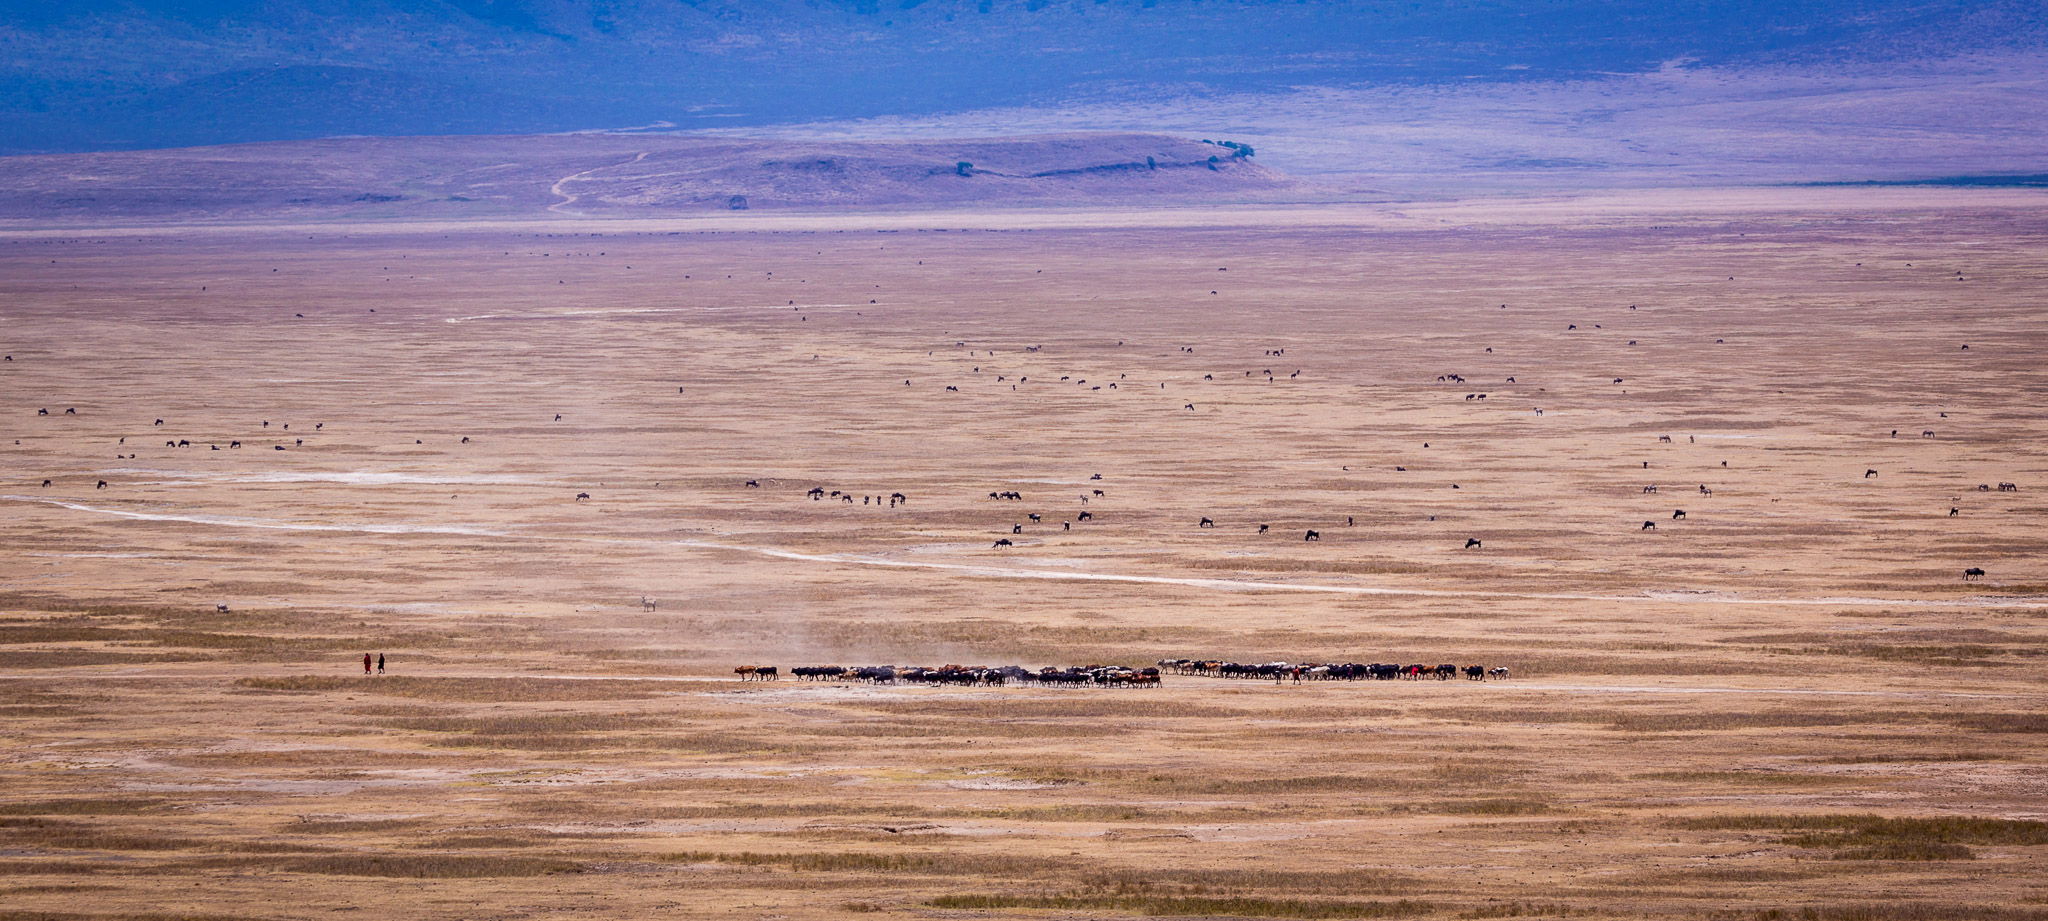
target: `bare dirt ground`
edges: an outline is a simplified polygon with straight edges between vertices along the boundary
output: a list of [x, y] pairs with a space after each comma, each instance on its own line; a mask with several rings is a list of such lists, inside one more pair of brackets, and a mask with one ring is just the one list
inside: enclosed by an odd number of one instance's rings
[[[2045, 538], [2048, 199], [2032, 194], [1801, 192], [1782, 199], [1677, 197], [1169, 220], [948, 216], [817, 219], [15, 233], [0, 240], [0, 644], [0, 918], [1209, 917], [2048, 918], [2048, 542]], [[732, 680], [736, 664], [1141, 664], [1176, 656], [1508, 666], [1512, 680], [1276, 684], [1172, 676], [1153, 690], [939, 689]], [[391, 674], [362, 677], [364, 651], [389, 655]]]

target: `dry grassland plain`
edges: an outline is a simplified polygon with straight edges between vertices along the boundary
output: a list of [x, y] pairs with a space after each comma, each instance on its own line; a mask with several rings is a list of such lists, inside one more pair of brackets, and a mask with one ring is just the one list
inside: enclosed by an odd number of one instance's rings
[[[0, 918], [1367, 918], [2048, 919], [2048, 424], [2048, 198], [2022, 193], [1837, 190], [1247, 215], [944, 214], [531, 224], [14, 231], [0, 241], [0, 798]], [[1504, 665], [1512, 680], [1274, 684], [1169, 675], [1160, 689], [924, 688], [733, 680], [738, 664], [1140, 664], [1177, 657]], [[806, 499], [811, 488], [909, 499], [899, 505]], [[387, 654], [391, 673], [365, 679], [361, 654]]]

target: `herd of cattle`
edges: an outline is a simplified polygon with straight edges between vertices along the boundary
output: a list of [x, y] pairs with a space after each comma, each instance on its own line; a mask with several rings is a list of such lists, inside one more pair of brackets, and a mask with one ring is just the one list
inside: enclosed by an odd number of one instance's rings
[[1231, 679], [1262, 679], [1278, 681], [1357, 680], [1451, 680], [1461, 674], [1471, 680], [1505, 680], [1511, 676], [1507, 667], [1488, 668], [1482, 665], [1423, 664], [1299, 663], [1276, 662], [1248, 664], [1207, 659], [1182, 659], [1161, 659], [1157, 665], [1176, 674]]
[[[1451, 680], [1461, 675], [1470, 680], [1504, 680], [1510, 677], [1508, 668], [1477, 665], [1412, 665], [1341, 663], [1292, 663], [1280, 662], [1245, 664], [1214, 659], [1161, 659], [1155, 666], [1138, 668], [1110, 665], [1057, 668], [1047, 667], [1034, 671], [1015, 665], [994, 667], [950, 665], [935, 667], [887, 666], [798, 666], [787, 673], [804, 680], [940, 686], [1158, 687], [1163, 671], [1185, 676], [1282, 681], [1369, 680]], [[783, 674], [776, 666], [740, 666], [733, 671], [742, 680], [777, 680]]]

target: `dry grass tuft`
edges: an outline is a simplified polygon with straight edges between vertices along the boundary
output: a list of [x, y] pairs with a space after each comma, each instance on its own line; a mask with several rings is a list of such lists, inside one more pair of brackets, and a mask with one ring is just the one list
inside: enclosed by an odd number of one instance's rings
[[97, 799], [57, 799], [0, 803], [0, 816], [79, 815], [128, 815], [149, 812], [162, 806], [164, 801], [157, 799], [101, 798]]
[[1407, 900], [1381, 902], [1329, 901], [1240, 897], [1112, 895], [1027, 896], [992, 894], [941, 895], [925, 904], [940, 909], [995, 910], [1012, 908], [1078, 911], [1105, 910], [1125, 911], [1151, 916], [1263, 917], [1317, 919], [1373, 918], [1407, 918], [1434, 913], [1438, 908], [1431, 903]]
[[83, 823], [36, 817], [0, 818], [0, 841], [15, 846], [69, 850], [148, 851], [178, 850], [195, 846], [198, 842], [186, 839], [128, 834]]
[[1979, 714], [1968, 716], [1958, 721], [1961, 726], [1985, 732], [2000, 733], [2048, 733], [2048, 713], [2034, 712], [2011, 712], [2005, 713]]
[[1773, 908], [1744, 913], [1721, 913], [1714, 916], [1718, 919], [1753, 921], [2048, 921], [2048, 910], [2028, 909], [1961, 904], [1950, 902], [1886, 902], [1882, 903], [1846, 903], [1785, 909]]
[[1457, 917], [1463, 919], [1487, 919], [1533, 917], [1560, 917], [1574, 914], [1575, 910], [1569, 906], [1558, 904], [1526, 903], [1518, 901], [1501, 904], [1484, 906], [1459, 913]]
[[1933, 861], [1975, 859], [1968, 845], [2025, 846], [2048, 844], [2048, 822], [1967, 817], [1890, 818], [1869, 815], [1742, 815], [1685, 820], [1679, 826], [1703, 830], [1761, 830], [1799, 833], [1782, 839], [1791, 846], [1835, 850], [1834, 860]]
[[528, 877], [583, 872], [584, 864], [563, 860], [532, 857], [429, 854], [411, 855], [357, 855], [351, 854], [320, 857], [286, 864], [280, 868], [292, 872], [327, 875], [427, 879]]
[[1822, 786], [1861, 782], [1859, 778], [1829, 775], [1758, 771], [1662, 771], [1635, 775], [1631, 779], [1727, 785], [1802, 786]]
[[743, 866], [775, 866], [801, 872], [838, 872], [973, 876], [996, 876], [1011, 878], [1069, 871], [1079, 865], [1066, 859], [963, 853], [884, 853], [862, 852], [812, 853], [681, 852], [661, 856], [663, 860], [682, 863], [709, 863]]

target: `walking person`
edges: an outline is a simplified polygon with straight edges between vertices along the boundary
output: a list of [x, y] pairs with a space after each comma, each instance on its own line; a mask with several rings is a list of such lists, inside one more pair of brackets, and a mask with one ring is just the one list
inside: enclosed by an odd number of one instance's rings
[[385, 657], [382, 653], [378, 653], [376, 660], [376, 673], [380, 675], [384, 674], [385, 670]]
[[366, 651], [363, 656], [363, 664], [364, 672], [366, 676], [371, 674], [372, 664], [372, 655]]

